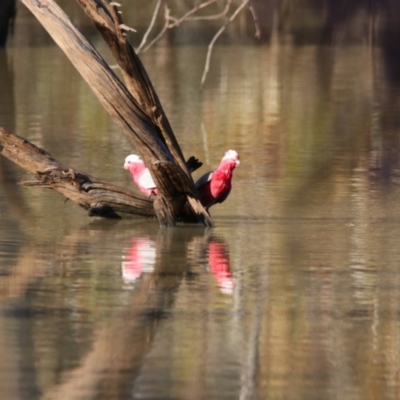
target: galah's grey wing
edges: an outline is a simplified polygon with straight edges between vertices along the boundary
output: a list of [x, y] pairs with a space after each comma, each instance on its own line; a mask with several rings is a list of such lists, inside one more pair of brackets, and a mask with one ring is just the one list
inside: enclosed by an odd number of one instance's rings
[[214, 171], [209, 171], [203, 175], [196, 181], [195, 185], [196, 189], [197, 189], [202, 186], [206, 184], [206, 183], [212, 179], [212, 174], [213, 176]]

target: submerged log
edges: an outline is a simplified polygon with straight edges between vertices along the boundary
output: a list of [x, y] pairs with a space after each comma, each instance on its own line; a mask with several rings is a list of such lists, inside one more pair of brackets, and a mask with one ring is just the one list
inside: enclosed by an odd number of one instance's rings
[[34, 174], [34, 178], [22, 181], [24, 185], [41, 187], [53, 189], [78, 204], [89, 212], [89, 216], [118, 217], [120, 213], [125, 213], [146, 216], [155, 216], [153, 201], [111, 184], [84, 173], [65, 166], [58, 162], [48, 153], [29, 142], [0, 128], [0, 144], [3, 148], [1, 154], [26, 170]]
[[157, 96], [139, 59], [127, 41], [126, 34], [127, 28], [117, 11], [118, 4], [104, 0], [78, 0], [78, 2], [95, 21], [117, 59], [125, 77], [129, 83], [127, 88], [117, 77], [100, 55], [71, 22], [65, 13], [51, 0], [20, 0], [27, 6], [64, 52], [92, 89], [105, 109], [139, 152], [149, 169], [159, 190], [159, 194], [154, 203], [154, 211], [162, 225], [175, 225], [177, 221], [190, 222], [201, 222], [206, 225], [213, 225], [211, 218], [198, 200], [193, 181], [186, 167], [182, 153], [170, 127]]

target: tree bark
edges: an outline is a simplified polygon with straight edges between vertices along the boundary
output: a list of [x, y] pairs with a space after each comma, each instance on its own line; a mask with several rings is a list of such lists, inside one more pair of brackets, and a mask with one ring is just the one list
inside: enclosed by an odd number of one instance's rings
[[90, 216], [118, 217], [120, 213], [125, 213], [146, 216], [155, 216], [153, 201], [111, 184], [105, 182], [86, 174], [64, 166], [53, 158], [48, 153], [27, 141], [0, 128], [0, 144], [3, 148], [1, 154], [34, 175], [33, 179], [22, 181], [24, 185], [50, 188], [60, 193], [69, 199], [75, 202], [88, 211]]
[[207, 225], [213, 225], [211, 218], [198, 200], [193, 181], [185, 165], [182, 153], [166, 118], [161, 106], [141, 63], [126, 39], [126, 32], [129, 28], [123, 25], [115, 4], [106, 0], [78, 0], [78, 2], [95, 21], [117, 59], [129, 83], [130, 92], [109, 67], [100, 55], [71, 22], [65, 13], [51, 0], [20, 0], [27, 6], [64, 52], [92, 89], [104, 107], [122, 131], [134, 145], [139, 152], [150, 171], [159, 190], [159, 194], [154, 203], [154, 210], [161, 224], [166, 226], [175, 225], [178, 221], [189, 222], [201, 222]]
[[126, 29], [129, 29], [123, 23], [118, 3], [101, 0], [96, 1], [90, 0], [77, 0], [77, 1], [98, 29], [111, 51], [119, 66], [127, 88], [153, 122], [160, 129], [160, 137], [168, 148], [175, 159], [185, 173], [190, 177], [184, 158], [156, 92], [140, 59], [127, 39]]

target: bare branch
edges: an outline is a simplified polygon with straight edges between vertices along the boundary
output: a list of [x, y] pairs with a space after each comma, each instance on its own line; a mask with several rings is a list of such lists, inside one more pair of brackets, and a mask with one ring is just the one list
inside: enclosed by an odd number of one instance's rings
[[224, 10], [220, 13], [212, 15], [206, 16], [196, 16], [190, 17], [187, 19], [193, 21], [196, 20], [215, 20], [220, 19], [224, 17], [228, 14], [230, 7], [232, 3], [232, 0], [227, 0], [227, 2]]
[[[178, 26], [199, 10], [213, 4], [219, 0], [209, 0], [199, 4], [191, 9], [186, 13], [182, 17], [178, 18], [171, 16], [168, 6], [164, 2], [165, 11], [164, 16], [165, 14], [165, 25], [159, 33], [141, 52], [145, 52], [157, 42], [164, 34], [168, 29], [174, 28]], [[139, 50], [136, 51], [139, 53]]]
[[261, 35], [261, 33], [259, 21], [258, 15], [251, 1], [249, 3], [249, 9], [252, 15], [255, 27], [255, 37], [258, 39], [260, 39]]
[[139, 53], [145, 44], [150, 33], [153, 27], [161, 5], [165, 0], [158, 0], [156, 7], [153, 13], [152, 19], [148, 28], [143, 37], [141, 42], [136, 51], [138, 53]]
[[[150, 171], [159, 190], [159, 194], [153, 204], [154, 210], [161, 224], [167, 226], [175, 225], [177, 221], [190, 222], [200, 221], [212, 227], [212, 221], [208, 213], [197, 199], [194, 184], [185, 162], [183, 155], [165, 115], [158, 98], [141, 62], [127, 40], [126, 29], [130, 28], [124, 25], [116, 5], [111, 6], [107, 0], [78, 0], [78, 2], [98, 28], [117, 61], [129, 89], [118, 78], [109, 68], [107, 64], [101, 56], [71, 22], [67, 16], [53, 0], [20, 0], [28, 7], [57, 43], [90, 86], [106, 110], [124, 133], [139, 151]], [[196, 204], [196, 209], [191, 208]]]
[[215, 35], [209, 45], [206, 60], [205, 66], [201, 82], [201, 86], [203, 86], [206, 79], [207, 74], [208, 74], [211, 55], [213, 48], [214, 45], [216, 41], [219, 37], [225, 30], [229, 24], [233, 21], [246, 5], [248, 5], [250, 0], [244, 0], [243, 2], [236, 10], [231, 16], [228, 20], [219, 30]]
[[[146, 52], [149, 48], [153, 46], [153, 44], [157, 42], [164, 34], [169, 27], [170, 13], [170, 11], [167, 4], [165, 2], [164, 5], [164, 10], [165, 22], [164, 26], [157, 36], [140, 52]], [[138, 49], [137, 54], [139, 54], [140, 53]]]
[[213, 4], [217, 2], [219, 0], [210, 0], [203, 3], [201, 3], [190, 10], [174, 23], [173, 27], [172, 25], [171, 28], [172, 28], [179, 25], [188, 18], [199, 10]]

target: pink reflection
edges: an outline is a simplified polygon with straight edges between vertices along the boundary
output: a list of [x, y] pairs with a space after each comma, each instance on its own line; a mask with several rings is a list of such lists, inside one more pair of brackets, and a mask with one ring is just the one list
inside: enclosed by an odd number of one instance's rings
[[233, 294], [234, 283], [232, 274], [230, 268], [229, 253], [227, 247], [224, 243], [216, 242], [210, 242], [208, 249], [208, 259], [209, 269], [217, 279], [218, 285], [222, 293], [227, 294]]
[[133, 283], [140, 277], [142, 273], [153, 272], [156, 255], [155, 242], [146, 237], [142, 238], [133, 238], [130, 246], [123, 257], [122, 268], [122, 276], [125, 283]]

